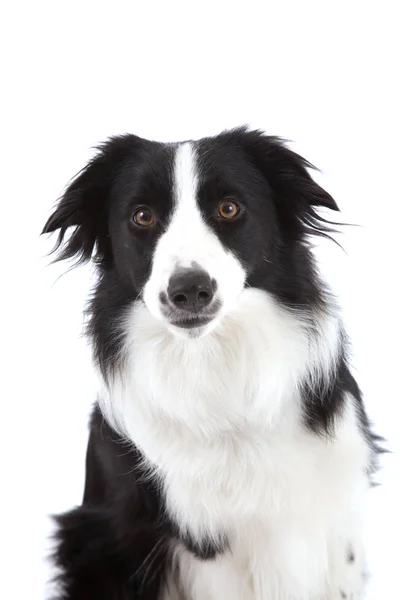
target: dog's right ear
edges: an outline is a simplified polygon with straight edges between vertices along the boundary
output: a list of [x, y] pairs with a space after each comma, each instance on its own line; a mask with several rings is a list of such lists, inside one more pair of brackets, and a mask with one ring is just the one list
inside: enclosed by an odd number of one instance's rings
[[[54, 211], [44, 226], [42, 234], [52, 233], [58, 231], [58, 238], [53, 251], [58, 253], [55, 260], [76, 259], [76, 263], [83, 263], [93, 258], [100, 262], [109, 260], [111, 256], [111, 247], [108, 232], [108, 204], [111, 187], [119, 167], [127, 156], [137, 145], [138, 137], [131, 135], [125, 135], [112, 138], [98, 147], [96, 155], [86, 166], [71, 182], [59, 200]], [[66, 239], [67, 229], [74, 228], [70, 236]]]

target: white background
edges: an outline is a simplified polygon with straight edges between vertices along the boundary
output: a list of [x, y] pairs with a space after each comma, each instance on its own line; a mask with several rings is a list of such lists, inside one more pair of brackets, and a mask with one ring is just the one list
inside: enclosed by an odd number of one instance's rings
[[81, 312], [90, 284], [90, 270], [84, 266], [61, 277], [66, 265], [46, 266], [51, 243], [38, 235], [63, 187], [91, 155], [91, 147], [108, 136], [129, 131], [147, 137], [170, 141], [216, 133], [225, 128], [246, 123], [293, 140], [293, 147], [321, 168], [318, 180], [333, 194], [342, 210], [342, 220], [360, 224], [361, 228], [349, 228], [342, 239], [348, 254], [324, 244], [319, 252], [325, 274], [340, 295], [354, 350], [353, 364], [377, 431], [387, 437], [393, 455], [385, 457], [378, 479], [384, 484], [371, 492], [367, 537], [372, 575], [369, 599], [390, 600], [400, 599], [399, 570], [400, 443], [398, 275], [399, 153], [398, 36], [394, 2], [233, 2], [152, 2], [16, 2], [9, 1], [2, 14], [1, 137], [1, 356], [1, 549], [0, 597], [5, 600], [42, 600], [49, 567], [43, 559], [51, 530], [48, 514], [68, 509], [80, 502], [83, 486], [87, 415], [97, 392], [88, 348], [81, 334]]

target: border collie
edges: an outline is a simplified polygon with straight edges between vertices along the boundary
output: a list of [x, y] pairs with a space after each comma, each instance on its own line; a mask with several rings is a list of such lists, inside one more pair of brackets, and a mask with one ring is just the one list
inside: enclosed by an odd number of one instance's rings
[[339, 210], [333, 198], [310, 177], [311, 164], [289, 149], [281, 139], [242, 127], [210, 138], [166, 145], [129, 134], [109, 139], [70, 184], [44, 227], [44, 233], [58, 232], [57, 259], [94, 260], [99, 275], [88, 308], [88, 331], [101, 388], [92, 416], [86, 461], [86, 480], [82, 505], [57, 519], [55, 559], [59, 600], [335, 600], [363, 598], [366, 570], [362, 536], [363, 507], [379, 449], [364, 408], [362, 397], [347, 364], [346, 338], [336, 302], [318, 274], [311, 247], [312, 235], [329, 236], [330, 224], [322, 218], [318, 207]]

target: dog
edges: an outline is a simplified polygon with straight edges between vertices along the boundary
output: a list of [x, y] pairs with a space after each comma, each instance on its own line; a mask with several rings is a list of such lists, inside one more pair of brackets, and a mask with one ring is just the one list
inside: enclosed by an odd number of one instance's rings
[[86, 478], [82, 505], [58, 517], [54, 558], [57, 569], [57, 600], [335, 600], [363, 598], [367, 570], [363, 540], [363, 509], [377, 463], [380, 438], [373, 433], [359, 388], [348, 367], [348, 345], [337, 302], [317, 269], [312, 248], [313, 235], [332, 237], [332, 224], [321, 215], [321, 207], [338, 212], [336, 201], [311, 178], [312, 164], [291, 150], [283, 140], [244, 126], [212, 137], [178, 143], [161, 143], [130, 135], [115, 136], [97, 148], [95, 156], [70, 183], [44, 227], [43, 233], [57, 232], [56, 260], [94, 261], [99, 276], [88, 304], [87, 330], [101, 387], [92, 414], [86, 460]]

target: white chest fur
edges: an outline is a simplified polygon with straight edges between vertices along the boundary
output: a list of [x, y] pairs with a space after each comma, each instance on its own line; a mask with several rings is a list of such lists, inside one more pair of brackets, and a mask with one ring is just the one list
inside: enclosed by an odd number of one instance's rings
[[[346, 589], [359, 591], [361, 582], [351, 582], [344, 566], [346, 547], [350, 542], [361, 553], [357, 523], [354, 519], [367, 486], [365, 472], [369, 451], [358, 430], [352, 399], [348, 398], [346, 411], [333, 439], [318, 437], [305, 429], [302, 423], [300, 388], [306, 377], [311, 382], [316, 375], [327, 376], [335, 363], [338, 348], [339, 324], [335, 317], [321, 317], [310, 332], [310, 324], [280, 308], [265, 293], [255, 290], [244, 290], [237, 310], [206, 337], [193, 340], [178, 340], [151, 317], [143, 304], [136, 305], [127, 320], [129, 328], [124, 369], [113, 381], [103, 395], [103, 409], [110, 420], [134, 441], [164, 484], [168, 511], [183, 532], [188, 532], [197, 539], [226, 535], [232, 551], [213, 561], [201, 562], [178, 547], [177, 558], [181, 565], [181, 580], [177, 584], [186, 597], [201, 600], [218, 598], [272, 600], [320, 600], [322, 595], [337, 600]], [[166, 598], [178, 597], [176, 592], [166, 592]]]

